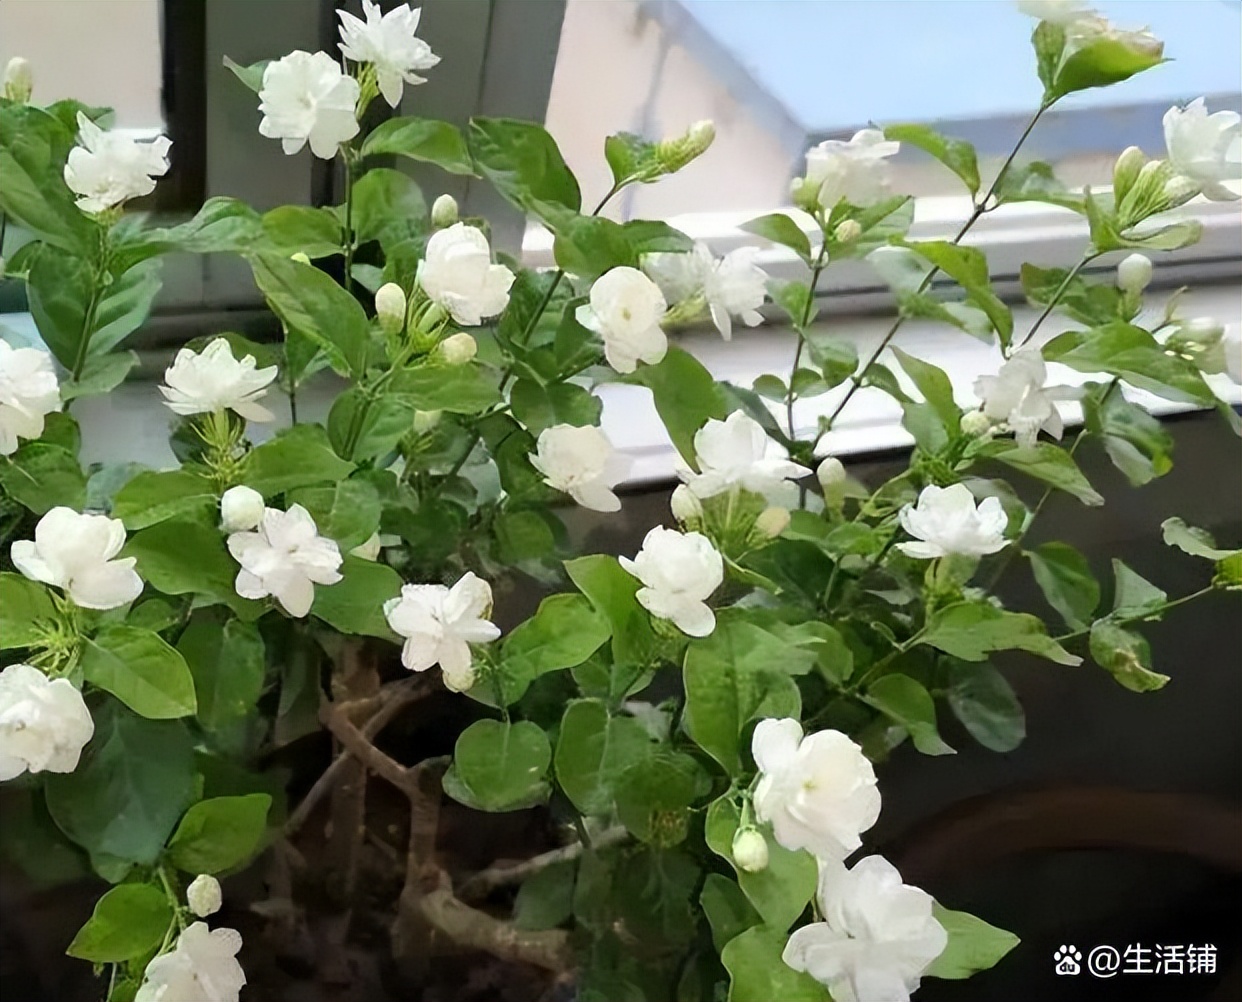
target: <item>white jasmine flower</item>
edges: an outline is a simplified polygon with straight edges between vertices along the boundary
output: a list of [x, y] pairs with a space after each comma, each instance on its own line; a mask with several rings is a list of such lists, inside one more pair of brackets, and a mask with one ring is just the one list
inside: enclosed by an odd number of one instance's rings
[[12, 664], [0, 671], [0, 781], [10, 780], [27, 771], [69, 773], [77, 767], [81, 752], [94, 733], [94, 725], [80, 692], [66, 678], [50, 679], [40, 670], [27, 664]]
[[668, 305], [658, 286], [638, 269], [622, 266], [610, 270], [595, 281], [590, 290], [589, 303], [578, 307], [575, 314], [579, 324], [601, 335], [607, 361], [619, 373], [634, 373], [639, 361], [655, 365], [663, 359], [667, 351], [667, 337], [659, 326]]
[[581, 427], [562, 424], [546, 428], [538, 437], [536, 453], [530, 456], [531, 463], [544, 477], [544, 482], [555, 489], [568, 494], [582, 507], [601, 512], [614, 512], [620, 510], [622, 504], [612, 489], [622, 478], [629, 464], [614, 449], [606, 435], [598, 428], [591, 426]]
[[222, 905], [222, 892], [220, 884], [216, 878], [208, 874], [199, 874], [189, 885], [186, 892], [187, 902], [191, 911], [200, 918], [204, 918], [218, 911]]
[[33, 89], [33, 74], [31, 64], [24, 57], [14, 56], [7, 62], [3, 78], [3, 85], [2, 92], [5, 99], [18, 103], [26, 103], [30, 100]]
[[1065, 24], [1066, 42], [1064, 58], [1068, 57], [1074, 52], [1102, 40], [1108, 40], [1122, 45], [1138, 53], [1159, 59], [1163, 52], [1163, 43], [1145, 27], [1136, 29], [1120, 29], [1104, 17], [1091, 13], [1086, 13]]
[[[398, 333], [405, 327], [407, 299], [403, 289], [395, 283], [390, 282], [380, 286], [375, 295], [375, 308], [380, 327], [387, 333]], [[345, 12], [339, 12], [344, 16]]]
[[100, 610], [117, 608], [134, 600], [143, 590], [143, 582], [134, 569], [136, 558], [114, 559], [125, 543], [126, 535], [123, 522], [103, 515], [78, 513], [66, 507], [54, 507], [41, 517], [34, 530], [34, 540], [18, 540], [11, 545], [11, 560], [18, 570], [28, 578], [60, 588], [78, 607]]
[[766, 839], [758, 829], [751, 827], [738, 828], [731, 845], [731, 855], [736, 866], [743, 871], [752, 873], [764, 871], [769, 865], [769, 851]]
[[282, 140], [282, 150], [289, 155], [299, 152], [308, 141], [314, 156], [332, 160], [341, 144], [353, 138], [360, 131], [355, 112], [361, 87], [356, 80], [344, 74], [337, 62], [324, 52], [310, 53], [296, 49], [281, 59], [268, 64], [263, 74], [259, 110], [264, 114], [258, 129], [263, 136]]
[[1039, 349], [1027, 348], [1015, 352], [1002, 366], [996, 376], [980, 376], [975, 383], [973, 392], [983, 400], [983, 413], [994, 422], [1005, 422], [1013, 431], [1018, 444], [1029, 447], [1035, 443], [1041, 429], [1059, 440], [1063, 432], [1063, 421], [1054, 401], [1074, 399], [1081, 395], [1081, 391], [1071, 387], [1045, 387], [1047, 370]]
[[1018, 0], [1017, 7], [1020, 12], [1036, 19], [1061, 26], [1070, 24], [1085, 16], [1093, 13], [1082, 0]]
[[868, 856], [848, 870], [839, 861], [821, 862], [817, 899], [824, 920], [796, 929], [781, 956], [787, 966], [807, 973], [828, 988], [835, 1002], [908, 1002], [927, 969], [948, 945], [948, 934], [933, 915], [933, 899], [925, 891], [902, 883], [898, 870], [880, 856]]
[[1242, 118], [1234, 111], [1219, 111], [1209, 115], [1203, 98], [1198, 98], [1184, 108], [1172, 107], [1164, 114], [1163, 124], [1169, 164], [1180, 175], [1193, 181], [1206, 198], [1216, 201], [1238, 200], [1242, 196], [1226, 187], [1222, 182], [1242, 178], [1242, 160], [1238, 157], [1242, 146]]
[[10, 455], [18, 449], [19, 439], [36, 439], [43, 434], [46, 414], [61, 410], [60, 390], [51, 357], [47, 352], [33, 348], [14, 348], [0, 339], [0, 456]]
[[417, 281], [430, 299], [447, 310], [456, 322], [469, 326], [479, 326], [484, 319], [500, 314], [506, 308], [514, 275], [507, 267], [492, 263], [490, 248], [486, 237], [481, 230], [463, 223], [457, 223], [433, 234], [427, 244], [425, 258], [418, 264]]
[[236, 930], [228, 928], [209, 929], [204, 922], [195, 922], [185, 929], [179, 936], [174, 950], [153, 959], [146, 967], [143, 984], [135, 997], [135, 1002], [239, 1002], [240, 989], [246, 984], [245, 974], [236, 957], [242, 945], [242, 937]]
[[89, 213], [98, 213], [114, 207], [130, 199], [150, 194], [156, 187], [154, 177], [163, 176], [169, 168], [168, 153], [172, 143], [167, 137], [161, 136], [149, 143], [140, 143], [125, 135], [103, 130], [79, 110], [77, 117], [79, 145], [70, 150], [63, 172], [65, 183], [79, 197], [76, 202], [79, 209]]
[[232, 487], [225, 491], [221, 499], [221, 523], [225, 532], [232, 533], [256, 529], [262, 521], [266, 508], [262, 495], [252, 488], [243, 485]]
[[172, 365], [165, 371], [165, 384], [159, 387], [168, 407], [182, 416], [230, 409], [248, 420], [263, 422], [274, 420], [274, 415], [258, 403], [277, 376], [277, 367], [272, 366], [257, 370], [255, 357], [246, 354], [239, 362], [233, 355], [229, 344], [223, 337], [211, 341], [199, 354], [187, 348], [179, 350]]
[[1151, 259], [1145, 255], [1137, 252], [1129, 255], [1117, 265], [1117, 285], [1122, 291], [1136, 296], [1142, 292], [1150, 282], [1153, 274], [1153, 265]]
[[788, 482], [810, 475], [810, 469], [774, 454], [780, 450], [768, 437], [759, 423], [741, 411], [735, 411], [724, 421], [710, 419], [696, 434], [694, 440], [698, 473], [682, 468], [678, 473], [693, 493], [702, 500], [739, 488], [760, 494], [775, 504], [790, 503], [793, 485]]
[[469, 333], [459, 332], [447, 338], [438, 345], [438, 353], [445, 363], [449, 365], [464, 365], [471, 361], [477, 354], [477, 342]]
[[447, 687], [454, 691], [466, 691], [475, 683], [470, 644], [490, 643], [500, 637], [500, 630], [486, 618], [492, 607], [492, 593], [489, 583], [468, 572], [450, 588], [437, 584], [424, 585], [406, 584], [399, 597], [388, 600], [384, 606], [384, 614], [393, 631], [405, 638], [401, 659], [407, 670], [422, 672], [439, 663]]
[[696, 242], [689, 252], [661, 252], [644, 255], [642, 261], [642, 271], [656, 283], [667, 303], [680, 303], [693, 297], [702, 292], [706, 278], [715, 266], [716, 260], [706, 243]]
[[708, 538], [697, 532], [682, 533], [662, 527], [655, 527], [646, 534], [640, 551], [633, 560], [623, 556], [619, 558], [621, 566], [644, 584], [636, 594], [639, 603], [657, 618], [669, 620], [681, 631], [692, 637], [705, 637], [715, 629], [715, 615], [705, 601], [723, 582], [723, 559]]
[[374, 64], [379, 90], [390, 107], [396, 109], [402, 96], [404, 83], [419, 84], [426, 82], [425, 78], [418, 76], [415, 71], [431, 69], [440, 61], [426, 42], [415, 35], [422, 10], [411, 10], [408, 4], [402, 4], [382, 14], [378, 4], [369, 0], [363, 0], [364, 22], [345, 11], [338, 11], [342, 23], [340, 30], [340, 50], [346, 58], [356, 62]]
[[899, 142], [886, 140], [882, 132], [875, 129], [865, 129], [858, 132], [848, 141], [828, 140], [811, 149], [806, 155], [806, 182], [817, 190], [820, 206], [829, 211], [842, 201], [857, 207], [868, 207], [883, 200], [889, 192], [889, 169], [884, 160], [897, 154], [900, 148]]
[[986, 497], [977, 507], [973, 495], [964, 484], [955, 484], [945, 488], [929, 485], [921, 491], [916, 505], [907, 504], [898, 515], [904, 531], [922, 541], [900, 543], [897, 548], [909, 556], [919, 559], [933, 559], [951, 555], [982, 556], [997, 552], [1007, 544], [1004, 535], [1007, 525], [1007, 517], [998, 498]]
[[757, 819], [771, 824], [776, 842], [790, 850], [806, 849], [820, 859], [842, 860], [861, 845], [860, 834], [873, 826], [880, 812], [881, 799], [872, 765], [855, 742], [837, 730], [820, 731], [805, 737], [801, 725], [792, 718], [766, 719], [757, 724], [752, 740], [752, 753], [761, 777], [753, 798]]
[[241, 566], [235, 582], [236, 591], [242, 598], [257, 599], [273, 596], [287, 613], [300, 619], [308, 614], [314, 599], [314, 584], [331, 585], [341, 580], [339, 569], [342, 558], [336, 542], [320, 535], [312, 516], [300, 505], [294, 504], [285, 512], [268, 507], [257, 530], [233, 533], [227, 539], [228, 550]]
[[732, 317], [737, 316], [745, 325], [754, 327], [763, 321], [758, 309], [765, 301], [768, 275], [754, 262], [759, 250], [754, 247], [742, 247], [730, 252], [716, 263], [705, 279], [704, 291], [713, 322], [725, 340], [730, 340], [732, 335]]

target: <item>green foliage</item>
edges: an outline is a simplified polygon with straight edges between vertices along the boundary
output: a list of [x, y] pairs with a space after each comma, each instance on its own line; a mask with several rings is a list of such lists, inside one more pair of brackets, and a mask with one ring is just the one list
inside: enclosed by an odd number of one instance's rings
[[83, 677], [93, 685], [110, 692], [137, 713], [150, 719], [171, 719], [195, 714], [197, 708], [194, 681], [184, 658], [154, 632], [128, 625], [110, 625], [85, 642], [81, 657]]
[[546, 800], [550, 789], [545, 777], [552, 758], [551, 746], [543, 730], [529, 720], [512, 723], [481, 719], [463, 731], [456, 743], [452, 766], [444, 778], [444, 792], [467, 806], [490, 812], [510, 811], [532, 806]]
[[603, 702], [591, 699], [570, 702], [562, 719], [556, 748], [555, 767], [557, 782], [577, 809], [586, 815], [604, 815], [611, 809], [616, 785], [624, 773], [650, 755], [651, 740], [639, 721], [631, 717], [611, 715]]
[[933, 755], [953, 754], [954, 750], [941, 739], [937, 729], [934, 702], [930, 694], [923, 685], [911, 677], [901, 674], [889, 674], [879, 678], [868, 687], [864, 700], [908, 732], [916, 748], [924, 754]]
[[731, 978], [728, 1002], [771, 1002], [778, 998], [783, 1002], [832, 1002], [826, 989], [806, 973], [797, 972], [785, 965], [781, 959], [788, 937], [778, 929], [756, 926], [745, 931], [729, 942], [721, 952], [721, 959]]
[[941, 609], [933, 615], [920, 639], [920, 643], [934, 647], [964, 661], [984, 661], [991, 652], [1011, 649], [1029, 651], [1060, 664], [1073, 666], [1081, 663], [1081, 658], [1070, 654], [1046, 634], [1044, 625], [1036, 616], [1005, 611], [984, 602], [963, 601]]
[[66, 950], [67, 955], [96, 963], [118, 963], [142, 957], [156, 949], [173, 919], [172, 909], [163, 891], [151, 884], [125, 883], [110, 889], [97, 901], [91, 917], [78, 932]]
[[359, 149], [362, 157], [390, 154], [435, 164], [450, 173], [468, 175], [475, 173], [469, 151], [459, 129], [449, 123], [413, 117], [396, 117], [383, 122], [369, 133]]
[[801, 257], [808, 265], [812, 254], [810, 241], [803, 229], [786, 213], [774, 213], [752, 219], [740, 227], [744, 230], [789, 248]]
[[578, 212], [581, 206], [581, 196], [577, 181], [565, 162], [554, 140], [540, 125], [511, 119], [475, 117], [470, 122], [469, 146], [477, 168], [503, 196], [520, 209], [543, 217], [554, 216], [558, 208]]
[[980, 182], [976, 153], [971, 143], [943, 136], [926, 125], [915, 123], [889, 126], [884, 129], [885, 138], [918, 147], [934, 157], [960, 178], [972, 196], [979, 192]]
[[33, 646], [39, 639], [45, 626], [50, 626], [57, 614], [46, 588], [18, 574], [5, 572], [0, 574], [0, 650]]
[[1126, 629], [1109, 620], [1100, 620], [1093, 624], [1090, 631], [1089, 646], [1092, 659], [1114, 677], [1118, 683], [1134, 692], [1147, 692], [1159, 689], [1168, 683], [1170, 677], [1151, 670], [1151, 656], [1149, 644], [1141, 635]]
[[142, 471], [126, 482], [117, 493], [112, 504], [111, 516], [121, 519], [131, 531], [145, 528], [170, 518], [187, 516], [204, 521], [214, 515], [218, 502], [217, 489], [209, 478], [194, 470], [180, 469], [169, 471]]
[[948, 933], [948, 945], [928, 969], [927, 976], [945, 979], [963, 979], [994, 966], [1021, 942], [1014, 934], [993, 926], [968, 913], [949, 910], [937, 903], [933, 907], [933, 915]]
[[1013, 333], [1013, 318], [1011, 312], [991, 288], [986, 257], [980, 250], [943, 241], [922, 241], [903, 244], [937, 267], [960, 285], [966, 293], [966, 301], [983, 312], [999, 336], [1002, 346], [1008, 346]]
[[192, 675], [197, 704], [196, 718], [205, 731], [215, 734], [253, 713], [263, 689], [265, 675], [264, 644], [256, 625], [233, 618], [227, 618], [214, 609], [196, 612], [176, 644]]
[[656, 408], [671, 439], [684, 459], [691, 464], [695, 463], [694, 434], [710, 419], [724, 419], [728, 409], [723, 393], [706, 368], [681, 348], [670, 346], [664, 359], [657, 365], [641, 365], [627, 380], [647, 387], [651, 390]]
[[1089, 624], [1100, 599], [1100, 588], [1084, 556], [1072, 546], [1058, 542], [1048, 542], [1023, 554], [1030, 560], [1035, 577], [1046, 599], [1072, 629], [1080, 629]]
[[1008, 752], [1019, 746], [1025, 737], [1026, 729], [1024, 712], [1012, 688], [1002, 674], [990, 664], [959, 663], [954, 664], [953, 681], [946, 695], [947, 701], [954, 714], [975, 740], [988, 749], [998, 752]]
[[189, 874], [213, 874], [232, 869], [242, 864], [255, 853], [264, 835], [272, 798], [266, 794], [257, 793], [243, 796], [219, 797], [198, 802], [185, 813], [168, 843], [168, 859], [174, 865]]
[[240, 481], [268, 498], [296, 488], [342, 480], [354, 469], [353, 464], [336, 456], [322, 426], [309, 425], [296, 425], [249, 452], [245, 460]]

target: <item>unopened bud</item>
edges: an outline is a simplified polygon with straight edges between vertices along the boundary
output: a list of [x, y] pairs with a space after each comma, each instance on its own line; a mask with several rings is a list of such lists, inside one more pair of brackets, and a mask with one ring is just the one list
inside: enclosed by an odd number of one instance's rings
[[756, 873], [767, 869], [769, 861], [769, 852], [766, 839], [760, 831], [753, 827], [743, 827], [737, 831], [732, 841], [731, 852], [734, 861], [738, 868], [745, 872]]
[[406, 296], [402, 288], [395, 283], [389, 282], [380, 287], [375, 296], [375, 307], [380, 326], [386, 333], [393, 334], [398, 333], [404, 328], [407, 303]]
[[369, 538], [350, 551], [352, 555], [368, 561], [375, 561], [379, 556], [381, 549], [381, 540], [378, 532], [372, 534]]
[[1218, 340], [1224, 335], [1224, 327], [1219, 321], [1212, 317], [1199, 317], [1182, 322], [1179, 326], [1179, 333], [1183, 337], [1202, 342], [1213, 342]]
[[222, 905], [222, 892], [220, 884], [215, 877], [205, 874], [200, 874], [189, 885], [186, 892], [187, 902], [191, 911], [200, 918], [205, 918], [219, 910]]
[[304, 252], [298, 251], [289, 256], [291, 260], [305, 265], [310, 265], [312, 262], [308, 255]]
[[225, 532], [232, 533], [248, 531], [257, 528], [262, 521], [265, 511], [265, 504], [262, 495], [252, 488], [245, 486], [234, 486], [225, 491], [221, 499], [221, 516], [222, 526]]
[[460, 332], [450, 336], [440, 343], [438, 351], [443, 361], [450, 365], [464, 365], [471, 361], [477, 353], [477, 342], [469, 333]]
[[992, 422], [981, 410], [967, 411], [960, 420], [960, 430], [963, 435], [972, 438], [984, 436], [992, 429]]
[[413, 428], [416, 434], [423, 435], [433, 430], [440, 423], [442, 416], [442, 410], [416, 410], [413, 419]]
[[822, 489], [827, 490], [842, 486], [846, 482], [847, 474], [844, 466], [838, 458], [830, 456], [822, 460], [815, 473]]
[[1173, 208], [1181, 205], [1198, 195], [1202, 189], [1199, 183], [1188, 177], [1180, 175], [1176, 175], [1165, 182], [1162, 193], [1168, 208]]
[[805, 211], [813, 212], [819, 207], [818, 203], [819, 193], [822, 186], [806, 178], [799, 177], [793, 179], [790, 185], [790, 193], [793, 204]]
[[672, 513], [680, 524], [695, 523], [703, 517], [703, 508], [700, 500], [686, 485], [681, 484], [673, 492], [670, 503]]
[[834, 238], [841, 243], [850, 243], [859, 238], [863, 232], [860, 223], [852, 219], [847, 219], [838, 224], [834, 231]]
[[33, 73], [29, 61], [22, 57], [16, 56], [9, 60], [6, 66], [3, 79], [3, 96], [10, 101], [23, 104], [29, 102], [33, 89]]
[[774, 539], [778, 537], [789, 527], [791, 516], [788, 509], [776, 505], [763, 510], [756, 519], [754, 527], [756, 533], [760, 536], [767, 539]]
[[450, 194], [443, 194], [435, 199], [431, 212], [432, 225], [439, 229], [446, 228], [455, 224], [459, 218], [459, 209], [456, 201]]
[[671, 173], [679, 170], [704, 153], [711, 145], [715, 137], [715, 126], [710, 120], [703, 120], [692, 124], [685, 134], [674, 138], [666, 139], [656, 145], [656, 156], [664, 171]]
[[1152, 260], [1142, 253], [1133, 253], [1119, 263], [1117, 269], [1117, 284], [1122, 291], [1135, 296], [1141, 293], [1151, 281], [1153, 270]]
[[1136, 146], [1129, 146], [1119, 157], [1114, 167], [1113, 178], [1114, 197], [1117, 202], [1121, 201], [1133, 186], [1141, 170], [1146, 162], [1146, 158], [1141, 149]]

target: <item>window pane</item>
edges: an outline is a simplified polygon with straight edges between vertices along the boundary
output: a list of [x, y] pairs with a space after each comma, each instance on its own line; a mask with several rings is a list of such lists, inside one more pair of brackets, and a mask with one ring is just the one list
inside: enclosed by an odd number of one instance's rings
[[[627, 193], [616, 212], [655, 216], [698, 211], [763, 210], [788, 200], [788, 182], [801, 169], [804, 150], [826, 138], [846, 137], [869, 123], [926, 122], [976, 144], [985, 168], [1006, 155], [1041, 97], [1029, 40], [1034, 23], [1006, 0], [648, 0], [568, 0], [547, 122], [589, 190], [604, 191], [609, 180], [601, 149], [606, 134], [627, 129], [651, 137], [677, 133], [697, 118], [713, 118], [719, 134], [711, 155], [684, 175]], [[1173, 60], [1116, 87], [1084, 92], [1060, 103], [1035, 132], [1026, 153], [1056, 162], [1066, 181], [1077, 184], [1106, 182], [1116, 153], [1133, 142], [1153, 154], [1163, 148], [1160, 118], [1169, 105], [1206, 95], [1210, 109], [1239, 108], [1242, 61], [1240, 4], [1233, 0], [1104, 0], [1098, 8], [1121, 28], [1149, 25]], [[919, 194], [960, 194], [951, 175], [915, 151], [904, 151], [898, 163], [898, 186]]]

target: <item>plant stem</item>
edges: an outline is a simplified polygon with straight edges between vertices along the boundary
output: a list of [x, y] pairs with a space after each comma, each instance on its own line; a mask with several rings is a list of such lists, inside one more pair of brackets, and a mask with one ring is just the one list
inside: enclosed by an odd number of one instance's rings
[[[1131, 616], [1123, 617], [1109, 620], [1117, 625], [1124, 625], [1135, 622], [1152, 619], [1172, 609], [1202, 597], [1216, 590], [1211, 584], [1197, 591], [1168, 601], [1159, 607]], [[1091, 627], [1080, 629], [1053, 638], [1058, 644], [1091, 633]]]
[[804, 331], [809, 322], [814, 303], [817, 284], [827, 263], [824, 254], [827, 238], [825, 233], [813, 267], [809, 290], [800, 321], [796, 328], [797, 344], [786, 392], [785, 410], [789, 437], [791, 441], [796, 439], [793, 414], [794, 394], [794, 378], [799, 371], [806, 342]]
[[160, 866], [157, 871], [166, 896], [174, 912], [174, 917], [177, 927], [183, 931], [185, 927], [180, 900], [174, 890], [164, 867]]
[[[985, 195], [975, 203], [971, 213], [952, 240], [952, 244], [957, 245], [983, 214], [994, 209], [995, 205], [989, 205], [1009, 171], [1017, 154], [1044, 113], [1051, 107], [1053, 102], [1043, 103], [1028, 123]], [[900, 314], [868, 358], [862, 369], [850, 377], [850, 385], [845, 395], [832, 412], [816, 439], [816, 444], [830, 430], [854, 394], [862, 385], [870, 369], [889, 345], [907, 318]], [[940, 269], [934, 265], [920, 284], [915, 294], [920, 295], [925, 292]]]
[[352, 151], [348, 146], [341, 146], [344, 171], [344, 206], [345, 210], [344, 223], [345, 236], [344, 255], [344, 288], [348, 291], [352, 291], [352, 271], [355, 243], [353, 228], [353, 201], [354, 159]]
[[1067, 274], [1055, 293], [1018, 346], [1020, 348], [1024, 347], [1029, 342], [1060, 301], [1074, 280], [1085, 266], [1100, 256], [1100, 252], [1091, 250], [1087, 252]]
[[849, 686], [846, 692], [851, 695], [860, 691], [876, 677], [891, 661], [904, 654], [914, 647], [926, 632], [928, 628], [924, 627], [900, 644], [881, 659], [870, 666], [856, 682]]

